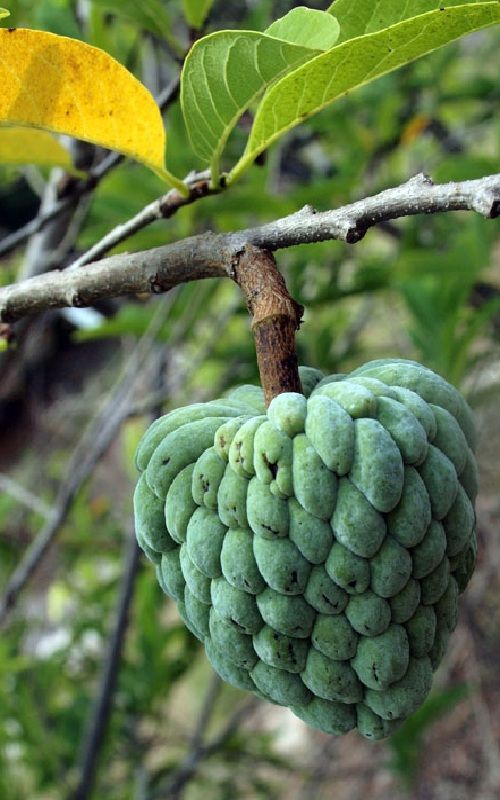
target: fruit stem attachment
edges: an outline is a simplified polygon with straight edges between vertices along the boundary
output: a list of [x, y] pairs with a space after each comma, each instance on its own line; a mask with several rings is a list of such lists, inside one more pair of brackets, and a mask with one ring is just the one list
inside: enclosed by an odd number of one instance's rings
[[299, 327], [304, 309], [289, 294], [283, 277], [279, 271], [272, 252], [247, 244], [239, 257], [234, 269], [234, 277], [245, 296], [248, 310], [252, 318], [252, 332], [254, 336], [257, 360], [266, 408], [274, 397], [284, 392], [302, 392], [298, 369], [298, 362], [295, 346], [295, 333]]

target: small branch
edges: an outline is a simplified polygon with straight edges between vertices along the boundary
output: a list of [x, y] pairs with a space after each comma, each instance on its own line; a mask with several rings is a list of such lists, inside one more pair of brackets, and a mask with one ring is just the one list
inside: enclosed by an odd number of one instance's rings
[[20, 594], [30, 580], [63, 526], [71, 510], [74, 500], [85, 481], [89, 478], [100, 459], [116, 436], [120, 426], [129, 413], [134, 389], [148, 368], [155, 337], [165, 320], [173, 301], [173, 296], [162, 303], [153, 317], [146, 331], [127, 360], [126, 366], [115, 385], [80, 438], [66, 466], [65, 473], [68, 477], [61, 485], [50, 517], [41, 529], [9, 578], [0, 601], [0, 626], [5, 623], [10, 612], [16, 604]]
[[298, 370], [298, 362], [295, 346], [295, 333], [299, 327], [304, 309], [290, 297], [284, 280], [277, 267], [273, 255], [268, 251], [247, 245], [234, 268], [235, 279], [245, 295], [248, 310], [252, 317], [252, 331], [254, 335], [257, 360], [266, 408], [274, 397], [283, 392], [302, 392]]
[[91, 711], [88, 729], [82, 753], [80, 778], [75, 792], [70, 794], [71, 800], [86, 800], [91, 796], [97, 763], [110, 715], [114, 693], [118, 676], [122, 652], [127, 630], [129, 611], [133, 597], [135, 583], [138, 571], [140, 551], [132, 530], [129, 535], [125, 566], [117, 608], [115, 624], [104, 663], [98, 693]]
[[[122, 402], [118, 402], [107, 409], [108, 420], [99, 428], [93, 426], [95, 438], [91, 438], [88, 431], [84, 434], [66, 468], [67, 479], [60, 488], [53, 512], [28, 549], [10, 577], [0, 599], [0, 625], [4, 623], [9, 613], [15, 605], [20, 594], [41, 562], [66, 520], [76, 496], [82, 485], [90, 475], [100, 458], [114, 438], [125, 413]], [[81, 445], [86, 444], [85, 450]], [[119, 399], [114, 397], [115, 402]]]
[[[119, 673], [121, 659], [127, 632], [129, 611], [133, 598], [136, 581], [139, 572], [141, 551], [138, 546], [132, 524], [128, 537], [125, 562], [112, 637], [103, 664], [100, 685], [89, 716], [88, 726], [81, 751], [80, 775], [75, 793], [69, 796], [69, 800], [88, 800], [92, 795], [95, 775], [112, 711], [113, 701]], [[153, 377], [155, 387], [161, 383], [166, 351], [163, 347], [158, 347], [159, 354]], [[145, 341], [152, 344], [152, 334], [158, 331], [165, 316], [165, 310], [161, 310], [151, 322], [147, 340], [142, 340], [143, 349]], [[158, 407], [154, 409], [153, 419], [160, 416], [162, 408]], [[205, 714], [211, 713], [206, 709]]]
[[26, 507], [40, 515], [46, 519], [50, 519], [52, 515], [52, 509], [41, 499], [5, 474], [0, 473], [0, 491], [8, 494]]
[[181, 791], [188, 782], [197, 772], [202, 762], [206, 760], [223, 748], [226, 743], [236, 731], [241, 723], [247, 720], [251, 714], [259, 705], [259, 701], [255, 698], [251, 698], [239, 707], [229, 719], [226, 725], [221, 732], [205, 745], [201, 745], [193, 752], [189, 756], [170, 777], [170, 778], [151, 794], [151, 800], [159, 800], [163, 798], [171, 800], [179, 796]]
[[[116, 152], [110, 152], [96, 166], [92, 168], [84, 179], [76, 180], [70, 176], [61, 187], [59, 202], [51, 207], [47, 212], [42, 212], [20, 229], [5, 237], [0, 243], [0, 257], [11, 252], [21, 245], [34, 235], [44, 229], [46, 225], [56, 219], [74, 204], [76, 200], [95, 190], [101, 181], [111, 171], [124, 161], [125, 156]], [[176, 99], [179, 89], [180, 79], [177, 75], [160, 94], [156, 100], [162, 112]]]
[[189, 205], [205, 196], [219, 193], [221, 189], [210, 187], [210, 175], [206, 173], [197, 174], [195, 173], [184, 180], [190, 192], [187, 196], [181, 195], [177, 189], [172, 189], [164, 195], [146, 206], [132, 218], [117, 226], [85, 253], [72, 263], [71, 267], [78, 268], [86, 265], [100, 258], [120, 243], [157, 220], [171, 218], [181, 207]]
[[119, 255], [88, 265], [84, 271], [70, 267], [62, 272], [55, 272], [0, 289], [0, 321], [9, 322], [52, 307], [87, 306], [102, 298], [138, 293], [166, 291], [181, 283], [211, 277], [234, 277], [234, 268], [244, 248], [249, 245], [272, 251], [300, 244], [331, 240], [353, 243], [362, 239], [368, 229], [381, 222], [418, 214], [464, 210], [477, 212], [488, 218], [496, 218], [500, 212], [500, 173], [477, 180], [436, 185], [426, 176], [419, 175], [402, 185], [335, 210], [318, 212], [308, 206], [293, 214], [258, 227], [228, 234], [207, 233], [143, 252]]

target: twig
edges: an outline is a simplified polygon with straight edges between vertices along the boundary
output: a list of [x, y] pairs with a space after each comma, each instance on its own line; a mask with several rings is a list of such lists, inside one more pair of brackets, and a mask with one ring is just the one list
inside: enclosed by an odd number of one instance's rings
[[241, 722], [249, 716], [259, 706], [259, 701], [255, 698], [250, 698], [236, 710], [220, 733], [205, 745], [202, 745], [188, 755], [186, 759], [164, 784], [151, 793], [149, 800], [159, 800], [164, 797], [170, 800], [175, 800], [185, 785], [198, 770], [201, 763], [219, 751], [237, 730]]
[[[91, 796], [97, 767], [107, 727], [112, 711], [112, 703], [119, 671], [121, 657], [127, 632], [128, 613], [133, 597], [135, 582], [138, 574], [140, 559], [140, 551], [132, 528], [129, 533], [127, 550], [120, 594], [117, 606], [116, 619], [111, 640], [104, 661], [99, 689], [89, 716], [88, 726], [81, 751], [80, 768], [80, 776], [76, 790], [69, 795], [69, 800], [86, 800]], [[155, 388], [160, 382], [167, 349], [159, 347], [154, 379]], [[159, 330], [159, 325], [163, 322], [165, 315], [164, 311], [158, 314], [148, 335]], [[161, 414], [161, 410], [158, 406], [153, 412], [153, 419]]]
[[142, 378], [143, 372], [148, 369], [148, 356], [159, 329], [164, 322], [174, 300], [173, 296], [166, 304], [162, 303], [145, 333], [136, 346], [127, 360], [126, 366], [112, 390], [80, 439], [65, 469], [66, 478], [59, 490], [52, 514], [35, 538], [9, 579], [0, 602], [0, 625], [4, 623], [9, 613], [15, 605], [20, 594], [28, 582], [59, 532], [69, 514], [74, 500], [83, 484], [91, 474], [96, 465], [115, 437], [120, 425], [127, 416], [134, 387]]
[[[78, 183], [74, 177], [70, 177], [60, 168], [53, 168], [43, 190], [38, 216], [49, 215], [59, 204], [62, 190], [69, 201], [63, 211], [40, 231], [30, 239], [16, 280], [21, 281], [46, 272], [50, 267], [53, 254], [57, 252], [60, 259], [59, 264], [64, 264], [78, 236], [79, 230], [86, 216], [91, 198], [89, 194], [80, 197], [71, 190]], [[74, 163], [87, 163], [87, 159], [95, 159], [96, 148], [80, 140], [71, 140], [70, 151]]]
[[222, 680], [215, 672], [213, 674], [206, 693], [203, 702], [198, 721], [193, 734], [190, 745], [190, 751], [195, 751], [201, 746], [205, 738], [206, 731], [211, 718], [222, 687]]
[[183, 197], [177, 189], [171, 189], [167, 193], [146, 206], [132, 218], [117, 226], [71, 264], [71, 268], [78, 268], [87, 265], [100, 258], [120, 243], [157, 220], [170, 218], [181, 208], [207, 196], [219, 193], [223, 189], [210, 187], [210, 173], [194, 173], [186, 177], [185, 182], [189, 190], [189, 194]]
[[[181, 369], [176, 369], [176, 380], [177, 390], [184, 384], [187, 376], [195, 374], [199, 366], [209, 358], [220, 339], [220, 331], [225, 329], [226, 325], [233, 316], [239, 305], [239, 301], [231, 303], [222, 315], [219, 310], [208, 322], [211, 333], [204, 338], [203, 345], [195, 354], [191, 355], [189, 359]], [[177, 393], [175, 386], [173, 391], [167, 386], [160, 387], [129, 407], [128, 416], [130, 418], [144, 415], [150, 413], [155, 409], [161, 409], [169, 396]], [[190, 316], [185, 316], [183, 325], [176, 326], [170, 337], [170, 342], [182, 341], [186, 331], [190, 326]], [[219, 392], [218, 388], [211, 385], [206, 390], [197, 392], [197, 401], [202, 401], [205, 396], [213, 398], [213, 392]], [[229, 366], [229, 377], [234, 375], [233, 367]], [[221, 385], [225, 386], [225, 381], [221, 380]], [[161, 410], [155, 415], [160, 416]]]
[[85, 739], [81, 762], [80, 778], [75, 792], [70, 794], [71, 800], [87, 800], [91, 795], [97, 763], [111, 710], [113, 697], [119, 671], [120, 661], [126, 634], [130, 606], [132, 601], [136, 577], [138, 572], [140, 552], [133, 531], [130, 531], [127, 549], [125, 566], [119, 600], [117, 605], [116, 620], [105, 659], [98, 693], [91, 712], [87, 735]]
[[[123, 417], [123, 403], [113, 396], [113, 403], [109, 404], [107, 411], [108, 418], [101, 428], [95, 431], [96, 435], [93, 440], [86, 433], [82, 438], [67, 466], [66, 473], [68, 477], [60, 488], [53, 512], [42, 529], [37, 535], [9, 579], [0, 603], [0, 624], [4, 623], [10, 610], [14, 607], [20, 593], [27, 583], [43, 558], [65, 521], [72, 506], [73, 501], [82, 485], [89, 476], [114, 437]], [[86, 449], [85, 457], [81, 458]]]
[[5, 474], [0, 473], [0, 491], [10, 495], [29, 509], [39, 514], [47, 519], [51, 519], [52, 511], [51, 507], [33, 493], [29, 491]]
[[[91, 169], [86, 177], [79, 181], [71, 181], [69, 189], [60, 199], [58, 203], [45, 212], [41, 213], [23, 227], [3, 239], [0, 243], [0, 257], [11, 252], [24, 243], [35, 234], [40, 232], [46, 225], [58, 217], [65, 211], [74, 204], [76, 200], [93, 191], [106, 176], [126, 158], [117, 152], [110, 152], [96, 166]], [[162, 112], [176, 99], [179, 89], [179, 76], [176, 76], [160, 94], [156, 100]]]
[[362, 239], [368, 229], [381, 222], [411, 215], [462, 210], [475, 211], [488, 218], [498, 217], [500, 210], [500, 173], [477, 180], [434, 185], [428, 177], [421, 174], [404, 184], [335, 210], [319, 212], [308, 206], [293, 214], [258, 227], [227, 234], [206, 233], [143, 252], [117, 255], [88, 265], [85, 270], [70, 268], [62, 272], [55, 272], [3, 288], [0, 292], [0, 321], [11, 322], [28, 314], [39, 312], [51, 307], [88, 306], [102, 298], [137, 293], [166, 291], [181, 283], [211, 277], [234, 277], [234, 267], [247, 244], [274, 251], [295, 245], [331, 240], [353, 243]]

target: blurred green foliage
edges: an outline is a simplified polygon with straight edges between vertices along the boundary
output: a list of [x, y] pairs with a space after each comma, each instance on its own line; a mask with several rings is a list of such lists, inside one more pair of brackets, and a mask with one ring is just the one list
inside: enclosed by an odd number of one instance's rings
[[405, 786], [409, 791], [413, 788], [417, 777], [419, 757], [423, 743], [424, 736], [433, 724], [452, 709], [470, 693], [467, 685], [459, 684], [445, 689], [433, 691], [426, 701], [401, 727], [397, 732], [390, 737], [389, 743], [391, 754], [391, 767], [401, 778]]
[[[339, 101], [285, 138], [227, 194], [203, 200], [127, 239], [119, 250], [144, 249], [208, 230], [227, 231], [249, 227], [295, 211], [307, 202], [320, 209], [334, 208], [403, 181], [419, 171], [429, 172], [436, 181], [480, 177], [497, 169], [500, 126], [498, 71], [499, 31], [490, 30], [448, 47]], [[363, 242], [354, 246], [331, 242], [281, 251], [278, 259], [292, 295], [307, 309], [298, 339], [299, 361], [332, 372], [347, 371], [360, 361], [387, 355], [416, 358], [460, 385], [477, 362], [498, 355], [499, 278], [498, 227], [474, 215], [449, 214], [436, 217], [408, 219], [370, 231]], [[128, 464], [134, 441], [149, 419], [145, 416], [122, 427], [120, 452], [109, 467], [120, 489], [97, 476], [80, 492], [48, 564], [32, 586], [21, 612], [13, 615], [0, 640], [0, 797], [4, 800], [57, 800], [71, 796], [79, 753], [113, 621], [122, 571], [133, 481]], [[210, 674], [195, 642], [159, 591], [153, 569], [141, 562], [110, 728], [101, 757], [94, 797], [121, 800], [161, 797], [160, 788], [182, 763]], [[247, 311], [233, 284], [214, 280], [180, 287], [156, 339], [168, 347], [174, 366], [194, 364], [165, 406], [220, 393], [233, 382], [258, 381]], [[151, 62], [163, 74], [173, 70], [189, 36], [180, 2], [119, 3], [102, 1], [89, 3], [90, 13], [83, 25], [73, 0], [11, 0], [11, 24], [35, 27], [85, 39], [107, 50], [141, 77], [151, 74]], [[278, 755], [272, 735], [235, 731], [189, 783], [189, 798], [282, 798], [281, 772], [299, 768]], [[98, 187], [77, 245], [83, 250], [165, 190], [159, 179], [137, 164], [123, 163]], [[51, 504], [70, 448], [78, 436], [82, 410], [78, 410], [70, 434], [43, 440], [41, 475], [37, 449], [27, 447], [13, 474]], [[392, 766], [407, 783], [414, 782], [422, 739], [431, 724], [464, 695], [460, 686], [436, 694], [391, 740]], [[5, 493], [0, 495], [0, 585], [5, 582], [44, 520]], [[135, 297], [94, 327], [73, 331], [74, 344], [115, 340], [128, 348], [148, 329], [153, 301]], [[37, 202], [32, 172], [1, 168], [0, 173], [0, 228], [3, 234], [19, 225]], [[297, 2], [214, 2], [207, 30], [237, 26], [262, 29]], [[201, 166], [189, 148], [178, 104], [167, 111], [170, 168], [180, 175]], [[220, 728], [244, 695], [225, 686], [208, 730]], [[0, 266], [0, 286], [11, 282], [22, 259], [18, 254]], [[244, 134], [241, 126], [229, 142], [228, 163], [241, 152]], [[491, 289], [485, 302], [472, 304], [477, 282], [487, 282]]]

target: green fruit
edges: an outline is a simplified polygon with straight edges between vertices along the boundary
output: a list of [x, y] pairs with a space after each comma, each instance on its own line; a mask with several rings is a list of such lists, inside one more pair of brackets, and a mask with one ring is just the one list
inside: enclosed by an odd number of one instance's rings
[[471, 412], [460, 394], [446, 381], [413, 361], [385, 360], [367, 363], [350, 375], [326, 376], [310, 368], [299, 368], [304, 394], [284, 393], [273, 399], [266, 414], [261, 388], [244, 385], [230, 391], [226, 398], [173, 411], [152, 424], [138, 447], [136, 462], [142, 473], [133, 498], [138, 543], [155, 566], [159, 585], [175, 602], [189, 630], [204, 643], [207, 657], [224, 680], [271, 702], [287, 706], [309, 725], [336, 736], [355, 728], [369, 740], [389, 736], [424, 700], [457, 622], [459, 596], [471, 577], [477, 552], [474, 506], [478, 483]]
[[405, 466], [405, 472], [403, 490], [399, 503], [388, 515], [388, 531], [399, 543], [406, 547], [413, 547], [421, 542], [431, 521], [431, 505], [425, 485], [417, 470], [411, 466]]
[[235, 472], [228, 464], [218, 488], [217, 499], [217, 503], [218, 513], [221, 520], [228, 528], [248, 528], [247, 509], [247, 502], [248, 480]]
[[392, 623], [385, 632], [376, 636], [365, 636], [360, 639], [356, 654], [352, 661], [352, 665], [358, 677], [364, 685], [379, 692], [387, 689], [403, 677], [407, 670], [409, 662], [409, 648], [408, 637], [404, 627]]
[[255, 557], [258, 568], [266, 584], [282, 594], [289, 595], [303, 595], [311, 569], [311, 564], [301, 554], [293, 542], [288, 538], [281, 538], [275, 541], [259, 536], [255, 536], [253, 544]]
[[223, 578], [211, 581], [211, 599], [214, 608], [221, 617], [231, 623], [244, 633], [251, 634], [257, 633], [263, 628], [263, 621], [256, 604], [255, 597], [233, 586]]
[[386, 535], [387, 530], [384, 518], [373, 506], [359, 489], [347, 478], [341, 478], [337, 501], [331, 521], [331, 525], [335, 538], [352, 552], [365, 558], [370, 558], [378, 551]]
[[291, 438], [304, 431], [307, 412], [307, 402], [304, 395], [297, 393], [285, 393], [273, 398], [269, 406], [267, 414], [276, 429], [282, 431]]
[[212, 607], [210, 611], [210, 615], [209, 624], [210, 634], [213, 644], [220, 650], [226, 653], [237, 666], [250, 670], [255, 665], [258, 660], [257, 656], [254, 650], [251, 636], [243, 632], [239, 625], [235, 625], [232, 621], [223, 617]]
[[336, 700], [349, 704], [359, 702], [363, 696], [363, 687], [348, 660], [334, 660], [324, 655], [312, 646], [309, 650], [305, 668], [301, 675], [303, 682], [316, 696], [326, 700]]
[[419, 605], [411, 619], [405, 625], [409, 643], [410, 653], [416, 657], [423, 657], [429, 653], [434, 642], [436, 629], [436, 615], [431, 605]]
[[374, 592], [384, 598], [390, 598], [399, 593], [407, 583], [411, 575], [412, 567], [411, 555], [407, 549], [401, 545], [392, 537], [388, 534], [379, 550], [371, 560], [371, 586]]
[[273, 540], [282, 537], [288, 537], [289, 519], [288, 505], [286, 501], [277, 497], [272, 493], [269, 485], [261, 482], [256, 476], [249, 482], [247, 497], [247, 513], [249, 525], [255, 535], [259, 535]]
[[308, 640], [283, 635], [265, 624], [253, 639], [254, 647], [257, 654], [262, 661], [270, 666], [283, 669], [291, 673], [301, 673], [304, 669], [309, 647]]
[[[334, 510], [337, 497], [338, 480], [332, 471], [327, 468], [311, 444], [306, 435], [300, 434], [293, 439], [293, 492], [299, 504], [305, 511], [314, 516], [326, 520], [330, 518]], [[290, 442], [290, 450], [292, 446]]]
[[257, 416], [246, 420], [236, 433], [229, 448], [229, 465], [236, 474], [242, 477], [251, 478], [255, 472], [253, 463], [254, 447], [254, 438], [258, 428], [268, 419], [264, 416]]
[[346, 615], [340, 614], [335, 616], [327, 615], [318, 615], [312, 633], [311, 640], [314, 648], [330, 659], [341, 661], [346, 661], [351, 659], [355, 656], [358, 643], [358, 638]]
[[288, 636], [292, 636], [301, 639], [310, 637], [316, 616], [313, 609], [302, 596], [293, 595], [288, 597], [270, 588], [266, 588], [262, 593], [257, 596], [257, 605], [264, 621], [275, 630]]
[[441, 523], [436, 520], [431, 520], [430, 524], [422, 540], [417, 546], [412, 549], [411, 554], [413, 566], [413, 577], [419, 581], [427, 576], [436, 568], [443, 558], [447, 545], [447, 540], [445, 532]]
[[135, 528], [138, 541], [150, 558], [154, 554], [153, 560], [161, 560], [161, 553], [176, 548], [176, 542], [169, 533], [165, 525], [165, 517], [164, 504], [150, 489], [143, 474], [137, 484], [134, 496], [134, 509], [141, 509], [135, 520]]
[[142, 438], [136, 453], [136, 465], [139, 470], [144, 471], [148, 465], [155, 450], [168, 434], [177, 430], [184, 425], [210, 417], [236, 417], [242, 414], [253, 414], [253, 409], [244, 404], [234, 401], [229, 402], [215, 400], [208, 403], [198, 403], [187, 407], [176, 409], [154, 421]]
[[312, 727], [333, 735], [340, 735], [348, 732], [354, 728], [356, 723], [356, 717], [355, 710], [356, 706], [348, 705], [342, 702], [330, 701], [315, 697], [305, 706], [296, 707], [292, 706], [293, 712], [301, 719]]
[[305, 428], [306, 436], [327, 468], [339, 476], [343, 476], [349, 472], [354, 456], [354, 424], [352, 419], [346, 411], [336, 402], [325, 396], [319, 394], [310, 398], [307, 404], [307, 414]]
[[377, 419], [389, 433], [396, 443], [406, 464], [420, 464], [424, 460], [428, 446], [426, 433], [422, 425], [411, 411], [403, 404], [393, 399], [381, 396], [377, 400]]
[[326, 571], [334, 582], [340, 587], [350, 594], [359, 594], [364, 592], [368, 587], [370, 583], [370, 562], [354, 553], [337, 540], [332, 547], [325, 563]]
[[310, 576], [304, 594], [306, 600], [309, 605], [318, 612], [325, 614], [338, 614], [343, 611], [347, 604], [349, 599], [348, 594], [333, 580], [329, 576], [323, 566], [314, 566]]
[[251, 594], [260, 594], [266, 586], [257, 566], [253, 550], [253, 533], [247, 529], [230, 528], [227, 532], [223, 543], [220, 557], [222, 574], [230, 584]]
[[322, 564], [328, 555], [332, 546], [334, 538], [332, 528], [328, 522], [310, 514], [294, 497], [288, 501], [289, 519], [289, 539], [293, 542], [304, 557], [312, 564]]
[[355, 420], [355, 442], [354, 455], [349, 478], [377, 511], [387, 513], [396, 507], [401, 497], [404, 480], [404, 467], [402, 455], [390, 433], [376, 420], [368, 418]]
[[214, 439], [214, 447], [219, 456], [226, 462], [229, 460], [229, 450], [233, 440], [237, 433], [244, 423], [251, 419], [253, 417], [246, 415], [244, 416], [237, 416], [230, 419], [225, 423], [220, 425], [216, 432]]
[[378, 635], [385, 631], [391, 622], [391, 606], [385, 599], [380, 597], [370, 590], [366, 590], [363, 594], [352, 596], [349, 600], [346, 610], [346, 616], [353, 630], [362, 635], [369, 637]]
[[306, 705], [312, 698], [312, 694], [305, 686], [299, 675], [294, 674], [280, 668], [270, 666], [261, 660], [260, 659], [250, 673], [253, 681], [262, 694], [273, 702], [282, 705]]
[[[172, 482], [168, 491], [165, 503], [165, 513], [166, 527], [170, 535], [179, 545], [186, 540], [187, 527], [190, 519], [197, 507], [193, 497], [192, 488], [193, 475], [195, 464], [190, 464], [179, 472]], [[142, 514], [142, 507], [135, 505], [136, 514]]]
[[391, 618], [394, 623], [403, 623], [412, 617], [420, 602], [421, 596], [421, 592], [420, 583], [413, 578], [410, 578], [403, 589], [400, 592], [389, 599], [389, 603], [391, 611]]
[[160, 499], [165, 499], [172, 482], [179, 472], [191, 463], [195, 462], [205, 450], [213, 445], [213, 438], [219, 426], [226, 419], [221, 417], [209, 417], [204, 419], [184, 425], [168, 434], [156, 448], [145, 471], [146, 480], [149, 486]]
[[226, 468], [226, 463], [217, 452], [213, 446], [205, 450], [196, 462], [192, 478], [192, 497], [198, 507], [204, 505], [208, 508], [216, 510], [218, 503], [217, 495], [220, 484]]
[[188, 556], [197, 569], [209, 578], [218, 578], [221, 574], [220, 555], [225, 534], [227, 529], [220, 520], [219, 516], [214, 512], [203, 507], [198, 507], [191, 517], [187, 529], [186, 544]]
[[270, 485], [272, 493], [283, 499], [293, 494], [292, 477], [292, 441], [286, 434], [274, 426], [271, 421], [262, 424], [255, 433], [254, 442], [254, 454], [253, 465], [255, 474], [260, 481]]
[[317, 387], [313, 394], [317, 396], [319, 395], [328, 397], [340, 405], [352, 419], [371, 417], [375, 416], [377, 405], [376, 396], [368, 389], [364, 386], [357, 383], [353, 383], [347, 380], [333, 382]]

